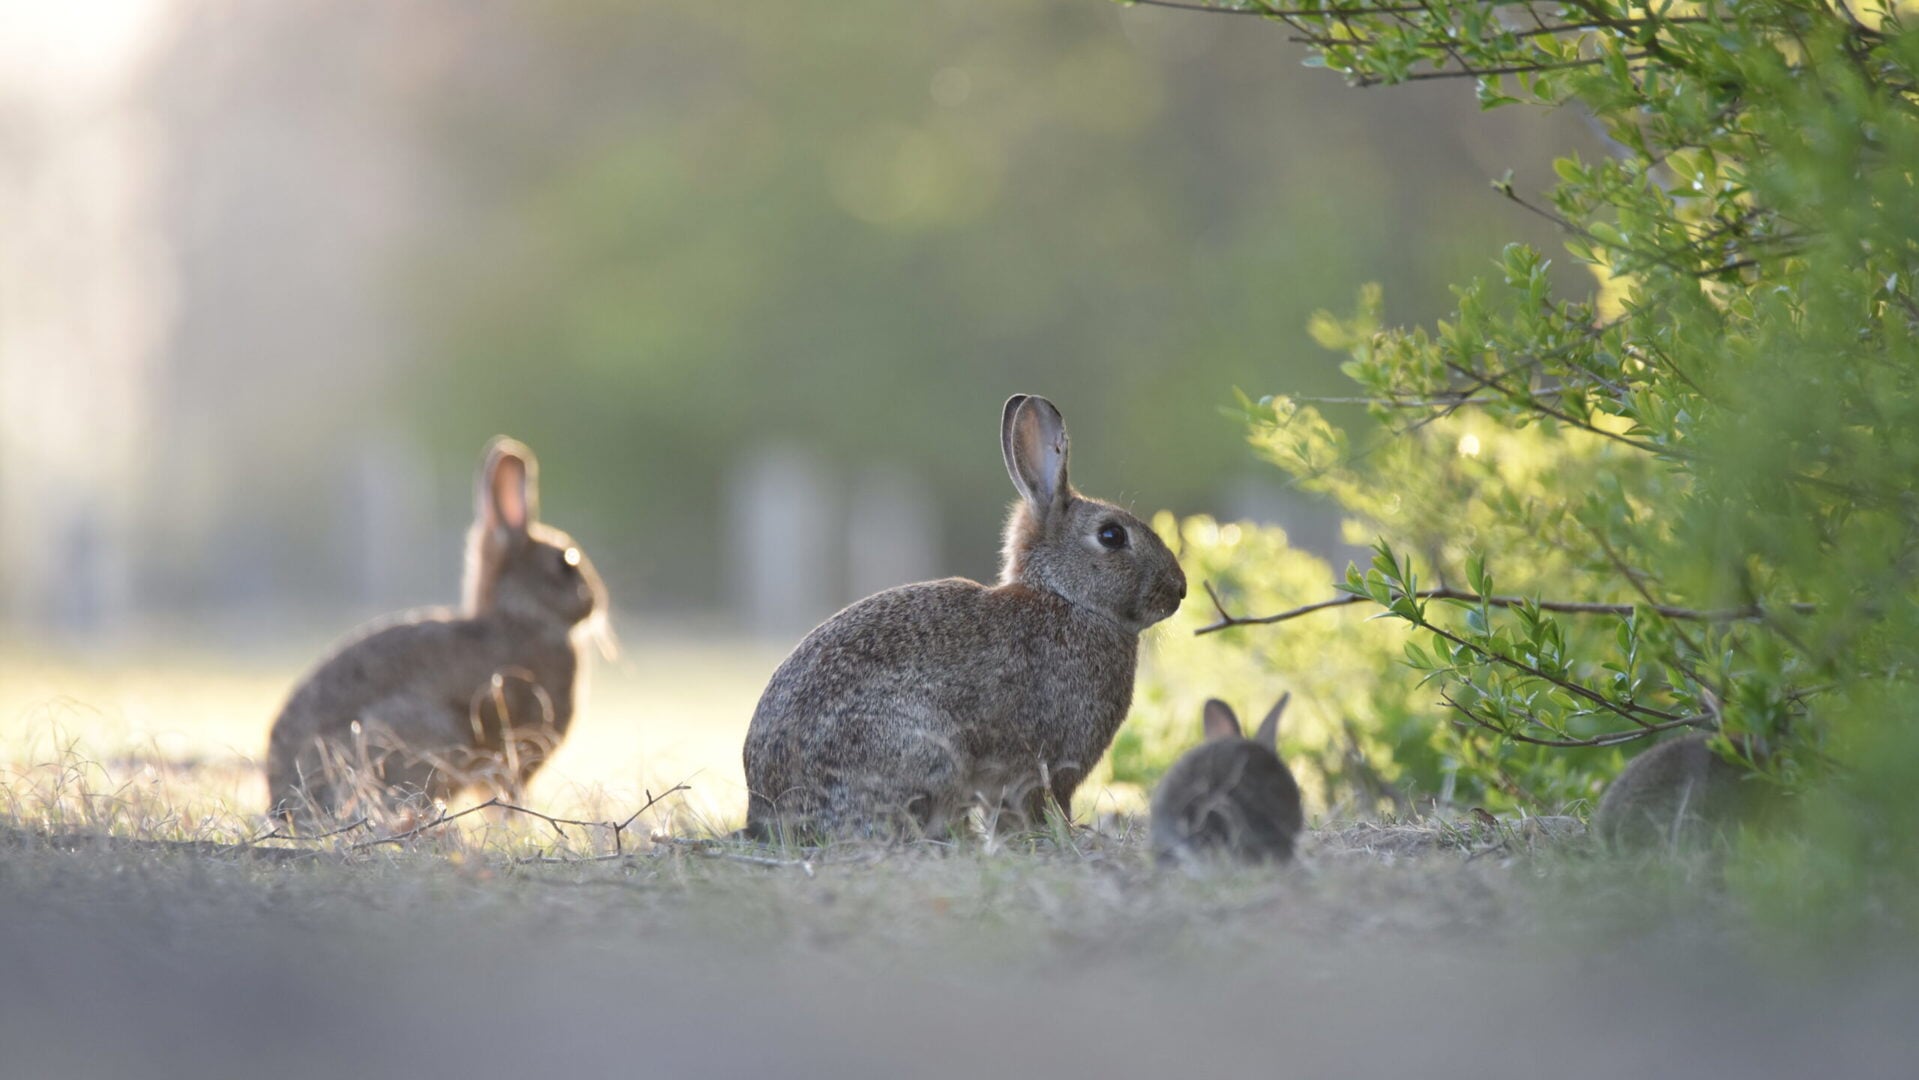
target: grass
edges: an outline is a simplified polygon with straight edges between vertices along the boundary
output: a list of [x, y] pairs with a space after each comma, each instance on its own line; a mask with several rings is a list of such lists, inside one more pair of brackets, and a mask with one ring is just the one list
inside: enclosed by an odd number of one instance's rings
[[[624, 832], [489, 808], [401, 839], [363, 829], [313, 841], [264, 840], [259, 758], [268, 721], [305, 658], [222, 666], [191, 655], [152, 655], [95, 663], [18, 651], [0, 654], [0, 1041], [16, 1076], [398, 1075], [420, 1065], [484, 1076], [568, 1069], [590, 1075], [1128, 1075], [1179, 1069], [1461, 1075], [1540, 1070], [1575, 1076], [1651, 1070], [1790, 1075], [1849, 1061], [1854, 1076], [1903, 1059], [1905, 1014], [1919, 997], [1908, 967], [1858, 964], [1840, 981], [1766, 964], [1764, 943], [1741, 938], [1737, 914], [1710, 905], [1710, 866], [1620, 863], [1593, 858], [1564, 819], [1321, 822], [1286, 869], [1165, 870], [1152, 862], [1126, 792], [1095, 795], [1072, 825], [986, 842], [780, 850], [713, 840], [739, 821], [739, 742], [759, 687], [779, 656], [763, 649], [640, 640], [595, 673], [589, 712], [526, 799], [541, 814], [587, 822], [620, 821], [668, 787], [689, 782]], [[1634, 1032], [1626, 1066], [1615, 1065], [1621, 1030]], [[1702, 1041], [1701, 1025], [1739, 1035]]]
[[[538, 815], [489, 807], [397, 842], [369, 827], [313, 842], [269, 840], [259, 763], [268, 721], [305, 662], [275, 660], [235, 669], [192, 656], [155, 654], [96, 664], [16, 651], [0, 656], [0, 807], [22, 850], [69, 850], [149, 858], [207, 854], [206, 844], [255, 845], [234, 859], [263, 873], [342, 873], [377, 880], [403, 866], [431, 875], [446, 871], [504, 882], [671, 887], [698, 902], [668, 905], [661, 917], [703, 918], [731, 907], [764, 876], [837, 881], [836, 897], [863, 896], [883, 921], [908, 922], [910, 912], [938, 911], [944, 920], [1044, 930], [1054, 903], [1100, 925], [1162, 902], [1183, 911], [1188, 904], [1150, 862], [1134, 793], [1099, 789], [1081, 800], [1078, 828], [1056, 820], [1034, 835], [880, 850], [775, 851], [716, 841], [738, 824], [744, 801], [738, 751], [759, 688], [779, 658], [776, 652], [730, 644], [669, 643], [641, 638], [591, 674], [590, 706], [523, 802]], [[1514, 832], [1432, 821], [1393, 825], [1362, 823], [1318, 832], [1295, 874], [1213, 874], [1198, 888], [1207, 895], [1313, 911], [1298, 891], [1324, 878], [1376, 893], [1422, 893], [1431, 902], [1374, 914], [1373, 922], [1422, 926], [1463, 918], [1446, 896], [1471, 894], [1475, 922], [1488, 921], [1482, 899], [1509, 875], [1501, 866], [1535, 841]], [[596, 822], [624, 822], [655, 795], [664, 796], [624, 832]], [[1314, 914], [1328, 930], [1348, 917], [1329, 908]], [[299, 853], [294, 863], [259, 856], [266, 850]], [[1020, 902], [1002, 909], [1009, 888]]]
[[[95, 661], [19, 649], [0, 650], [0, 778], [59, 820], [162, 832], [214, 830], [235, 837], [257, 830], [266, 801], [262, 764], [271, 719], [319, 649], [253, 660], [245, 665], [195, 652], [150, 652]], [[662, 826], [721, 824], [742, 816], [745, 798], [738, 752], [760, 688], [780, 658], [778, 651], [730, 642], [684, 644], [642, 637], [629, 643], [620, 658], [592, 666], [584, 707], [566, 741], [527, 793], [530, 804], [565, 817], [624, 817], [653, 793], [686, 783], [688, 790], [662, 807]]]

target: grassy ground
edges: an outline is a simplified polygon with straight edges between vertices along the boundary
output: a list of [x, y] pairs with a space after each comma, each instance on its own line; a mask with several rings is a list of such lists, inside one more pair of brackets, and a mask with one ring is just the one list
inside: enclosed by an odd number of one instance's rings
[[408, 838], [358, 831], [316, 842], [260, 841], [258, 757], [269, 718], [298, 665], [219, 671], [168, 655], [98, 666], [13, 653], [0, 668], [0, 1077], [467, 1075], [1089, 1076], [1246, 1071], [1311, 1075], [1910, 1075], [1909, 1020], [1919, 989], [1903, 956], [1812, 962], [1748, 934], [1737, 914], [1713, 903], [1711, 864], [1598, 859], [1565, 822], [1321, 823], [1292, 867], [1195, 873], [1156, 868], [1143, 847], [1140, 821], [1120, 811], [1087, 815], [1088, 826], [1037, 836], [889, 849], [778, 850], [700, 840], [738, 819], [738, 736], [774, 656], [734, 649], [639, 645], [595, 679], [594, 708], [528, 800], [547, 814], [596, 821], [624, 817], [652, 790], [693, 783], [624, 833], [489, 809]]
[[[321, 650], [317, 647], [254, 659], [242, 665], [201, 652], [151, 650], [92, 659], [22, 649], [0, 650], [0, 777], [35, 791], [42, 803], [57, 783], [74, 796], [84, 786], [98, 815], [118, 812], [115, 806], [167, 807], [188, 831], [214, 827], [238, 836], [256, 828], [267, 797], [261, 768], [270, 724], [289, 691]], [[776, 650], [730, 642], [692, 643], [637, 637], [613, 660], [592, 665], [583, 711], [562, 747], [532, 786], [527, 801], [562, 816], [623, 816], [646, 801], [644, 793], [686, 784], [687, 790], [660, 806], [655, 823], [676, 829], [738, 822], [745, 804], [739, 749], [760, 689], [782, 655]], [[163, 836], [167, 828], [148, 821], [147, 832]]]

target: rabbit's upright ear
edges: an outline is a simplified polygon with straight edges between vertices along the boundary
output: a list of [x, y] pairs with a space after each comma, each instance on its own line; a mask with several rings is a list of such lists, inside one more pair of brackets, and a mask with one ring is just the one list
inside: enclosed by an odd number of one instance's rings
[[1290, 692], [1286, 692], [1276, 703], [1262, 721], [1255, 738], [1255, 742], [1277, 751], [1277, 736], [1280, 719], [1290, 701]]
[[1002, 446], [1008, 473], [1024, 499], [1039, 513], [1048, 514], [1064, 505], [1071, 492], [1067, 475], [1068, 437], [1062, 414], [1047, 399], [1037, 396], [1013, 395], [1004, 406], [1002, 421]]
[[1239, 738], [1242, 733], [1236, 715], [1230, 706], [1218, 699], [1210, 699], [1205, 704], [1203, 710], [1203, 732], [1206, 739], [1224, 739]]
[[1001, 436], [1003, 457], [1007, 470], [1013, 477], [1017, 486], [1018, 480], [1015, 461], [1014, 440], [1014, 421], [1019, 407], [1030, 398], [1027, 394], [1014, 394], [1008, 398], [1003, 407]]
[[527, 446], [506, 436], [498, 436], [489, 442], [482, 469], [477, 499], [479, 516], [489, 529], [502, 532], [524, 534], [538, 515], [537, 461]]

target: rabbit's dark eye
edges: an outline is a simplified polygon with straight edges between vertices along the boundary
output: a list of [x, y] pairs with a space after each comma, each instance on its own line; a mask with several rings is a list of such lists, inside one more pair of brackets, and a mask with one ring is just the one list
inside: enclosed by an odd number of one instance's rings
[[1125, 546], [1128, 539], [1126, 530], [1116, 523], [1109, 522], [1101, 526], [1096, 534], [1097, 541], [1107, 549], [1117, 550]]

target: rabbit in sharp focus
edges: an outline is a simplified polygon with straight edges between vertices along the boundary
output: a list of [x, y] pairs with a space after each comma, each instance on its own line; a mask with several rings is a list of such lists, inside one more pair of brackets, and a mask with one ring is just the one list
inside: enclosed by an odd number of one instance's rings
[[1224, 855], [1243, 862], [1286, 861], [1292, 857], [1295, 839], [1304, 824], [1300, 792], [1293, 775], [1277, 754], [1278, 722], [1291, 697], [1288, 693], [1275, 704], [1252, 739], [1244, 738], [1234, 710], [1218, 699], [1207, 701], [1203, 713], [1204, 742], [1185, 753], [1161, 779], [1150, 806], [1152, 847], [1163, 861], [1199, 856]]
[[1105, 751], [1130, 706], [1140, 632], [1173, 613], [1186, 594], [1185, 578], [1173, 555], [1148, 526], [1116, 506], [1075, 493], [1067, 476], [1068, 436], [1060, 411], [1042, 397], [1015, 394], [1003, 407], [1000, 448], [1020, 498], [1006, 526], [1001, 577], [994, 587], [955, 577], [886, 590], [851, 605], [811, 632], [775, 671], [755, 711], [742, 753], [749, 790], [748, 833], [759, 836], [945, 832], [974, 805], [1036, 825], [1049, 797], [1066, 809], [1075, 789]]
[[590, 562], [568, 535], [538, 521], [537, 462], [527, 446], [503, 436], [491, 440], [485, 450], [467, 548], [463, 607], [458, 613], [441, 609], [383, 620], [337, 649], [296, 687], [273, 726], [268, 753], [269, 803], [273, 814], [300, 819], [392, 808], [410, 799], [447, 799], [469, 785], [484, 782], [517, 794], [563, 737], [573, 717], [581, 624], [605, 608], [604, 590]]

